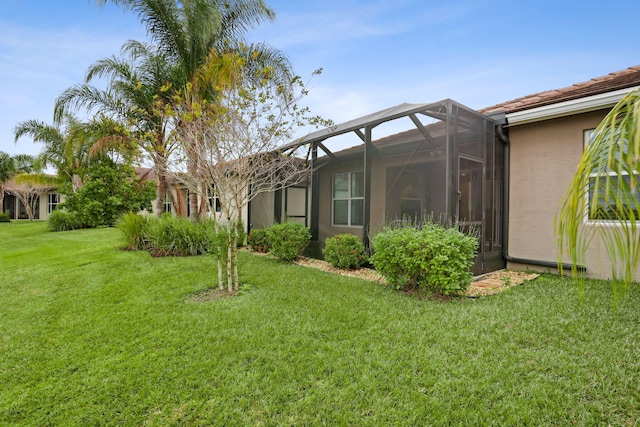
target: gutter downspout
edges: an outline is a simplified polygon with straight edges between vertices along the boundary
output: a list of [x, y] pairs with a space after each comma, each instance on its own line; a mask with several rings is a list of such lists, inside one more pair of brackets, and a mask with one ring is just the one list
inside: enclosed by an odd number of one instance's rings
[[[502, 125], [496, 125], [496, 133], [499, 138], [504, 144], [504, 198], [503, 233], [503, 248], [502, 255], [505, 261], [509, 262], [553, 268], [559, 268], [559, 262], [512, 257], [509, 254], [509, 180], [510, 172], [509, 168], [510, 160], [510, 144], [508, 136], [508, 129], [506, 135]], [[571, 270], [572, 265], [568, 263], [562, 263], [562, 269]], [[581, 265], [576, 265], [577, 270], [582, 272], [586, 271], [586, 267]]]

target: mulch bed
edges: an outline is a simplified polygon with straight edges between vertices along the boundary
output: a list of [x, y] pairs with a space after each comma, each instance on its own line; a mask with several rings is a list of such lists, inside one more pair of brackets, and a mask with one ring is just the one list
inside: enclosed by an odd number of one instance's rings
[[[474, 298], [491, 295], [494, 295], [512, 287], [537, 278], [539, 274], [514, 271], [504, 270], [489, 273], [475, 278], [469, 287], [465, 296]], [[369, 268], [361, 268], [350, 270], [336, 268], [326, 261], [303, 257], [299, 257], [295, 262], [295, 264], [309, 267], [336, 274], [359, 278], [366, 280], [378, 282], [382, 284], [386, 284], [384, 277], [374, 270]]]
[[[465, 296], [475, 298], [498, 294], [503, 291], [539, 277], [540, 274], [506, 270], [501, 270], [476, 277], [467, 290]], [[384, 285], [387, 284], [385, 278], [375, 270], [370, 268], [346, 269], [335, 268], [329, 263], [325, 261], [306, 257], [299, 257], [293, 264], [313, 268], [335, 274], [363, 279], [380, 283]], [[192, 294], [189, 298], [190, 301], [198, 303], [226, 298], [236, 296], [238, 292], [229, 292], [225, 290], [221, 290], [217, 289], [208, 289]], [[433, 296], [429, 299], [441, 299], [448, 300], [452, 297], [439, 297]], [[269, 256], [271, 255], [250, 251], [253, 254], [260, 256]], [[410, 290], [406, 293], [412, 293]]]

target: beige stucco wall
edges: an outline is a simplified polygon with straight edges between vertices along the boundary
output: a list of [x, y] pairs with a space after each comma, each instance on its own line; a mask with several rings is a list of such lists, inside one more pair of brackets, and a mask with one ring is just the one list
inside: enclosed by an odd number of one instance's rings
[[[558, 252], [556, 235], [554, 231], [554, 220], [563, 197], [582, 155], [584, 142], [584, 131], [595, 128], [605, 115], [607, 111], [597, 111], [529, 124], [510, 127], [509, 131], [510, 147], [509, 204], [509, 237], [508, 248], [510, 257], [540, 260], [556, 262]], [[609, 279], [611, 270], [602, 241], [596, 236], [590, 246], [586, 256], [587, 277]], [[543, 268], [517, 263], [509, 263], [507, 267], [515, 269], [530, 269], [548, 271], [556, 271], [555, 269]]]
[[39, 209], [39, 220], [48, 220], [49, 215], [48, 210], [48, 206], [49, 194], [58, 194], [60, 199], [59, 203], [63, 203], [65, 196], [55, 191], [51, 191], [53, 192], [46, 193], [40, 196]]

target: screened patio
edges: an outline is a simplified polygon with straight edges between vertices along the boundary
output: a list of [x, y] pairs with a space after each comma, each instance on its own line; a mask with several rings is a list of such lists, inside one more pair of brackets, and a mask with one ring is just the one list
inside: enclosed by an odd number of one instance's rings
[[[419, 222], [426, 217], [456, 222], [461, 228], [477, 230], [481, 241], [473, 273], [478, 274], [503, 268], [502, 245], [502, 220], [504, 188], [504, 146], [496, 136], [497, 121], [449, 99], [430, 104], [403, 104], [310, 134], [301, 140], [283, 147], [284, 151], [305, 145], [309, 147], [309, 157], [314, 167], [309, 183], [274, 194], [274, 220], [295, 220], [309, 226], [314, 240], [321, 243], [328, 237], [341, 233], [359, 234], [366, 246], [377, 230], [395, 220], [403, 219]], [[404, 121], [408, 130], [388, 136], [376, 137], [376, 132], [393, 121]], [[329, 149], [333, 140], [350, 134], [357, 146], [334, 152]]]

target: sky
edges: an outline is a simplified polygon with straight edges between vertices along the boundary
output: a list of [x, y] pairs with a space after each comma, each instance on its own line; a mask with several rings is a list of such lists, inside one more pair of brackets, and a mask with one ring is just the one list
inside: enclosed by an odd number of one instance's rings
[[[248, 42], [267, 42], [288, 56], [297, 74], [309, 81], [310, 93], [305, 101], [313, 113], [340, 123], [402, 103], [428, 103], [450, 98], [471, 108], [478, 109], [541, 91], [556, 89], [640, 64], [640, 45], [637, 34], [640, 0], [534, 0], [450, 0], [437, 2], [430, 0], [265, 0], [276, 13], [276, 19], [248, 32]], [[112, 5], [101, 8], [92, 0], [2, 0], [0, 12], [0, 150], [13, 155], [21, 153], [37, 154], [42, 146], [25, 136], [14, 143], [14, 128], [21, 121], [36, 119], [52, 124], [55, 99], [68, 87], [83, 82], [86, 69], [99, 59], [118, 54], [122, 45], [129, 39], [146, 40], [146, 31], [136, 16]], [[373, 133], [375, 138], [411, 128], [411, 123], [398, 120]], [[335, 150], [355, 144], [345, 141], [329, 148]], [[311, 78], [312, 71], [323, 68], [322, 74]]]

